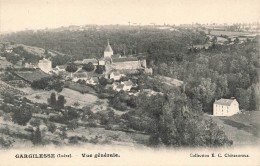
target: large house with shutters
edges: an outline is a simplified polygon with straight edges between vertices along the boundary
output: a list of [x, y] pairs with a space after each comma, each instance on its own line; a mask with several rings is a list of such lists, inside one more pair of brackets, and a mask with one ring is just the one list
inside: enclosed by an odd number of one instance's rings
[[213, 116], [231, 116], [235, 114], [239, 113], [239, 104], [235, 98], [228, 99], [224, 99], [222, 98], [220, 99], [215, 101], [213, 105]]

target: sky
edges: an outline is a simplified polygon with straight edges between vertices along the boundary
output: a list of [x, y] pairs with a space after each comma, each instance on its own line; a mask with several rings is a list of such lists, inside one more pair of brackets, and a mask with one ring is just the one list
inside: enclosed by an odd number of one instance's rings
[[246, 23], [260, 21], [260, 0], [38, 0], [0, 0], [0, 31], [17, 31], [26, 29], [32, 29], [55, 28], [63, 26], [76, 25], [96, 24], [100, 25], [117, 24], [128, 24], [128, 22], [146, 25], [151, 23], [177, 25], [195, 22], [202, 23], [233, 23], [244, 22]]

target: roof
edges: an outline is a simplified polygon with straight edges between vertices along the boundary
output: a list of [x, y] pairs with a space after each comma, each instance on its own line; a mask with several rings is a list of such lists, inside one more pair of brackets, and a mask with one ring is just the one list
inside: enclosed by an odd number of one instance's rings
[[139, 60], [135, 57], [126, 57], [124, 58], [113, 58], [112, 60], [114, 63], [121, 62], [133, 61], [137, 61]]
[[113, 51], [109, 43], [108, 44], [104, 52], [113, 52]]
[[109, 75], [114, 74], [114, 76], [120, 76], [120, 73], [118, 72], [113, 72]]
[[38, 62], [40, 63], [50, 63], [51, 61], [47, 59], [43, 59]]
[[92, 72], [88, 72], [88, 75], [91, 77], [99, 77], [103, 75], [104, 74], [99, 74], [94, 71], [90, 71]]
[[115, 82], [111, 85], [115, 86], [120, 85], [118, 82]]
[[120, 72], [122, 74], [133, 74], [138, 73], [140, 72], [136, 69], [121, 69]]
[[86, 73], [76, 73], [72, 75], [75, 77], [80, 78], [84, 78], [88, 76]]
[[109, 84], [106, 85], [107, 90], [109, 88], [113, 88], [113, 85]]
[[66, 67], [62, 65], [58, 66], [55, 67], [61, 69], [66, 69]]
[[82, 63], [87, 64], [90, 62], [94, 64], [94, 63], [98, 63], [98, 60], [96, 59], [83, 59]]
[[119, 84], [117, 87], [117, 89], [123, 89], [124, 85], [123, 84]]
[[123, 82], [125, 86], [132, 86], [133, 84], [134, 83], [130, 80], [126, 81]]
[[98, 82], [99, 81], [97, 77], [91, 77], [91, 78], [94, 82]]
[[224, 98], [217, 100], [213, 103], [215, 104], [229, 106], [232, 104], [235, 99], [222, 99]]

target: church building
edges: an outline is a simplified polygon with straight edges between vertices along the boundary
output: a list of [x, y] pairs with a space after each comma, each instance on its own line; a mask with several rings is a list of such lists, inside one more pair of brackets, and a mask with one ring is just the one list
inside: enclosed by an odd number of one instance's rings
[[109, 43], [109, 42], [108, 40], [108, 44], [104, 52], [104, 58], [106, 59], [107, 58], [111, 58], [112, 54], [113, 56], [113, 51]]

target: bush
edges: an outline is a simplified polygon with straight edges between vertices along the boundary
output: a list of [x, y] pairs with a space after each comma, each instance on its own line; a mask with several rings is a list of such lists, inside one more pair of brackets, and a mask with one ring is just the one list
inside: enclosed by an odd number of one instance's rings
[[33, 133], [31, 132], [35, 132], [34, 131], [33, 127], [30, 126], [26, 128], [23, 130]]
[[80, 139], [80, 137], [76, 136], [72, 136], [70, 137], [69, 138], [69, 143], [72, 144], [78, 144], [78, 143]]
[[0, 138], [0, 149], [5, 148], [9, 148], [13, 145], [12, 144], [13, 141], [8, 138], [9, 139], [1, 137]]
[[93, 127], [93, 128], [97, 127], [97, 124], [93, 122], [89, 123], [85, 126], [88, 127]]
[[98, 137], [97, 135], [95, 138], [92, 138], [88, 141], [93, 144], [97, 144], [99, 142]]
[[45, 103], [41, 104], [40, 103], [40, 108], [43, 109], [47, 109], [48, 105]]
[[42, 97], [38, 95], [35, 96], [36, 99], [40, 99]]
[[54, 133], [55, 132], [57, 128], [55, 124], [54, 123], [50, 123], [46, 126], [48, 127], [48, 131], [51, 131], [49, 132]]
[[3, 119], [5, 121], [11, 121], [12, 118], [10, 114], [4, 114]]
[[78, 123], [76, 119], [74, 120], [72, 120], [72, 121], [67, 124], [69, 125], [67, 125], [69, 129], [73, 130], [77, 128], [78, 128]]
[[83, 66], [82, 69], [83, 69], [89, 72], [94, 70], [95, 67], [94, 67], [93, 63], [89, 62], [89, 63]]
[[65, 130], [63, 130], [59, 135], [62, 140], [66, 139], [67, 138], [67, 134]]
[[73, 106], [78, 107], [80, 106], [79, 102], [75, 102], [73, 105]]
[[12, 120], [13, 122], [18, 124], [21, 125], [25, 126], [30, 120], [31, 119], [33, 110], [32, 110], [31, 106], [26, 105], [22, 105], [19, 109], [16, 108], [12, 116]]
[[30, 125], [34, 127], [36, 127], [40, 126], [41, 122], [41, 120], [39, 119], [33, 119], [30, 121]]

